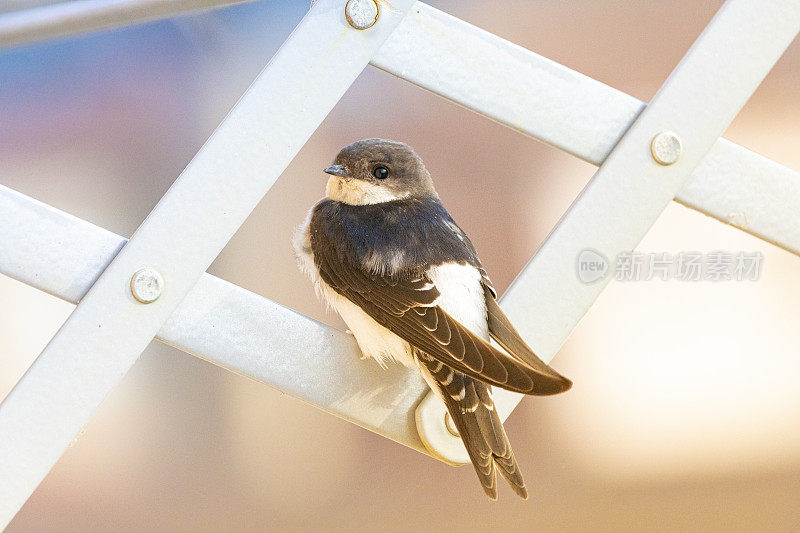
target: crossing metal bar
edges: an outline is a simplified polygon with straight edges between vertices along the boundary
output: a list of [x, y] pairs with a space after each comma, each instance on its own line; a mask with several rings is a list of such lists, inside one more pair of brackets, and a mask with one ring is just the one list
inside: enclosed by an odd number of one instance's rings
[[[313, 132], [368, 63], [369, 59], [402, 19], [413, 0], [394, 0], [370, 31], [357, 31], [347, 23], [340, 0], [318, 0], [268, 65], [107, 268], [12, 391], [0, 406], [0, 529], [6, 525], [52, 467], [109, 391], [113, 389]], [[145, 266], [159, 271], [167, 286], [159, 299], [147, 305], [136, 302], [129, 290], [131, 276]]]
[[[113, 387], [153, 334], [184, 350], [270, 384], [390, 438], [424, 452], [420, 434], [439, 458], [455, 463], [467, 461], [459, 441], [444, 431], [442, 404], [427, 397], [416, 412], [419, 435], [413, 423], [414, 406], [426, 389], [416, 374], [396, 368], [386, 375], [369, 362], [357, 362], [355, 345], [348, 336], [202, 272], [367, 61], [511, 127], [603, 166], [511, 289], [502, 304], [523, 333], [547, 360], [552, 356], [603, 287], [579, 285], [573, 273], [577, 252], [586, 244], [610, 256], [633, 247], [671, 198], [798, 253], [800, 246], [798, 174], [717, 137], [797, 31], [798, 5], [787, 0], [756, 10], [754, 0], [730, 0], [643, 114], [644, 103], [418, 2], [409, 17], [401, 18], [411, 2], [392, 1], [374, 32], [358, 34], [344, 25], [340, 2], [322, 0], [314, 9], [121, 253], [122, 238], [7, 190], [0, 189], [0, 206], [11, 207], [15, 216], [0, 217], [0, 271], [80, 305], [0, 409], [0, 435], [15, 434], [13, 445], [0, 437], [0, 525], [12, 516], [109, 389]], [[163, 297], [146, 308], [121, 291], [136, 268], [150, 265], [161, 271], [168, 282]], [[673, 167], [656, 167], [647, 150], [648, 139], [662, 127], [679, 132], [686, 151]], [[316, 92], [297, 65], [313, 60], [314, 76], [335, 64], [335, 81]], [[96, 18], [86, 15], [57, 35], [97, 29]], [[520, 398], [497, 390], [498, 408], [505, 419]], [[43, 228], [76, 248], [62, 249], [33, 228]], [[0, 18], [0, 46], [9, 27], [6, 14]], [[30, 28], [27, 40], [56, 35]], [[178, 12], [192, 1], [150, 2], [170, 5]], [[284, 345], [288, 332], [297, 343], [298, 354]], [[71, 2], [98, 8], [121, 2]], [[65, 403], [68, 388], [82, 392]], [[117, 22], [141, 20], [134, 12]], [[109, 358], [104, 346], [113, 343], [116, 352]], [[22, 240], [38, 234], [27, 247]]]
[[[161, 328], [156, 336], [158, 340], [240, 374], [262, 382], [329, 412], [423, 453], [428, 453], [419, 438], [414, 419], [414, 409], [428, 389], [417, 372], [395, 365], [383, 370], [371, 361], [363, 359], [352, 336], [206, 273]], [[74, 304], [80, 301], [126, 243], [125, 238], [0, 185], [0, 273]]]
[[[682, 188], [694, 170], [800, 30], [800, 3], [795, 0], [777, 0], [767, 3], [757, 0], [728, 0], [676, 67], [651, 101], [615, 146], [592, 179], [512, 285], [503, 301], [503, 307], [540, 357], [549, 362], [612, 277], [607, 276], [593, 284], [582, 283], [576, 274], [576, 263], [581, 252], [590, 249], [613, 261], [620, 253], [633, 250], [668, 204]], [[443, 424], [445, 407], [435, 394], [430, 393], [417, 409], [417, 420], [423, 442], [450, 462], [467, 462], [468, 458], [461, 440], [450, 433]], [[651, 153], [651, 143], [660, 132], [673, 132], [682, 144], [682, 152], [673, 164], [661, 165]], [[521, 399], [520, 395], [496, 389], [495, 402], [513, 408]]]
[[[646, 105], [637, 99], [418, 1], [407, 17], [379, 50], [371, 62], [375, 66], [522, 133], [554, 146], [596, 165], [603, 162]], [[675, 197], [676, 201], [800, 255], [800, 174], [724, 139], [720, 138]]]

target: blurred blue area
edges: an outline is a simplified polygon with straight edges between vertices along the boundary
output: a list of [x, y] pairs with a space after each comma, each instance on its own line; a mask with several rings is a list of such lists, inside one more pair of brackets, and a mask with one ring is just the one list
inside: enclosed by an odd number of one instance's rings
[[[122, 234], [130, 234], [293, 29], [309, 8], [306, 2], [283, 0], [251, 2], [166, 20], [0, 50], [0, 159], [3, 169], [2, 183]], [[81, 195], [92, 194], [102, 207], [81, 209]], [[130, 198], [145, 195], [141, 210], [131, 206]], [[70, 183], [70, 176], [83, 184]]]
[[97, 86], [118, 83], [144, 67], [190, 72], [204, 52], [221, 47], [247, 47], [252, 53], [262, 49], [269, 54], [287, 35], [286, 29], [295, 25], [308, 9], [307, 3], [288, 0], [272, 0], [240, 4], [225, 8], [177, 18], [18, 47], [0, 51], [0, 101], [4, 105], [23, 106], [32, 100], [83, 91]]

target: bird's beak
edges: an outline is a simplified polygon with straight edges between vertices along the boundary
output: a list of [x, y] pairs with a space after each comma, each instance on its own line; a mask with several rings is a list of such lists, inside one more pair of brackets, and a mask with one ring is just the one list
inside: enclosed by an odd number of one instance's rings
[[323, 171], [326, 173], [332, 175], [346, 178], [350, 177], [346, 172], [343, 166], [338, 164], [330, 166]]

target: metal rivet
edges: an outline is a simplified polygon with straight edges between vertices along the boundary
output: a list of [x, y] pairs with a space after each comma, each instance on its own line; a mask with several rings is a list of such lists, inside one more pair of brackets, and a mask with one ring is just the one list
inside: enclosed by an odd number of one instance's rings
[[348, 22], [354, 29], [365, 30], [371, 27], [377, 22], [379, 15], [379, 7], [376, 0], [348, 0], [345, 7], [345, 15]]
[[143, 268], [138, 271], [132, 276], [130, 284], [131, 293], [136, 300], [142, 303], [147, 304], [154, 302], [160, 297], [164, 287], [164, 280], [160, 273], [154, 269], [150, 268]]
[[449, 433], [456, 437], [461, 437], [455, 425], [449, 412], [445, 412], [444, 422], [445, 420], [445, 426]]
[[670, 165], [676, 162], [680, 157], [682, 149], [682, 145], [679, 137], [674, 132], [668, 131], [664, 131], [655, 135], [652, 140], [650, 146], [652, 156], [656, 162], [662, 165]]

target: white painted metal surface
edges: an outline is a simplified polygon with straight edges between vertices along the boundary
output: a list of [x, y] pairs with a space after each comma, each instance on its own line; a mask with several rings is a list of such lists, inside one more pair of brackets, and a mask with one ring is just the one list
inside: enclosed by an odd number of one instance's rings
[[[373, 65], [520, 132], [552, 145], [596, 165], [602, 163], [645, 106], [639, 100], [418, 1], [409, 14], [371, 61]], [[678, 193], [674, 200], [800, 255], [800, 174], [721, 138]], [[771, 200], [778, 196], [781, 201], [759, 201], [766, 188]]]
[[86, 32], [108, 29], [135, 23], [142, 23], [188, 13], [234, 4], [248, 2], [253, 0], [73, 0], [40, 7], [12, 12], [0, 16], [0, 47], [14, 46]]
[[[581, 282], [576, 275], [576, 261], [582, 250], [593, 249], [613, 261], [619, 253], [633, 250], [738, 112], [800, 30], [800, 4], [794, 0], [775, 1], [765, 4], [757, 0], [728, 0], [614, 149], [530, 262], [514, 282], [503, 300], [503, 308], [540, 357], [546, 361], [550, 360], [611, 278], [589, 284]], [[444, 429], [444, 405], [431, 392], [418, 408], [417, 417], [423, 440], [449, 461], [468, 462], [468, 457], [461, 441]], [[681, 157], [667, 167], [651, 158], [650, 147], [653, 136], [663, 131], [673, 131], [683, 140]], [[502, 417], [521, 399], [519, 395], [496, 389], [495, 398]]]
[[[0, 435], [14, 435], [0, 440], [0, 527], [9, 521], [48, 472], [102, 400], [127, 371], [266, 192], [368, 62], [374, 52], [401, 20], [412, 0], [393, 0], [393, 10], [386, 10], [370, 31], [356, 31], [346, 23], [341, 0], [319, 0], [223, 122], [81, 301], [73, 313], [0, 406]], [[131, 275], [145, 265], [156, 269], [163, 275], [167, 289], [156, 302], [144, 306], [133, 298], [129, 289]]]
[[788, 168], [727, 140], [721, 138], [711, 149], [675, 198], [676, 201], [745, 231], [800, 256], [800, 174]]

